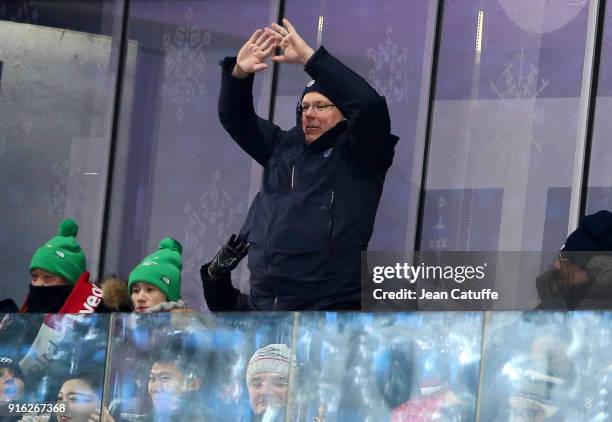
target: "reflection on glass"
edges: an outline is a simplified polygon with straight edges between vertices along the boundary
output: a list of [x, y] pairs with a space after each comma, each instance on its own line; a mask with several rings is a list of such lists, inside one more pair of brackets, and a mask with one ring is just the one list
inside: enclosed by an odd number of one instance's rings
[[404, 421], [424, 420], [471, 421], [474, 417], [480, 351], [481, 315], [468, 313], [380, 314], [328, 313], [328, 314], [301, 314], [297, 344], [297, 359], [300, 364], [300, 388], [296, 390], [295, 404], [308, 421], [323, 417], [328, 421], [377, 421], [381, 420]]
[[466, 421], [518, 422], [611, 421], [612, 385], [612, 312], [573, 312], [487, 313], [482, 341], [484, 313], [330, 313], [187, 315], [153, 315], [117, 314], [114, 318], [104, 394], [105, 407], [100, 404], [109, 320], [98, 316], [5, 315], [0, 323], [0, 412], [17, 400], [32, 402], [61, 400], [68, 403], [68, 413], [52, 415], [50, 420], [84, 421], [101, 417], [112, 422], [194, 420], [203, 421], [278, 422], [287, 420], [308, 422], [359, 421], [461, 422]]
[[[282, 383], [290, 380], [289, 361], [277, 363], [278, 356], [290, 356], [289, 352], [279, 355], [269, 346], [291, 344], [291, 314], [259, 315], [232, 314], [208, 315], [167, 313], [169, 314], [145, 315], [128, 314], [117, 316], [112, 331], [112, 343], [109, 365], [109, 380], [105, 400], [112, 415], [116, 420], [139, 420], [146, 417], [155, 420], [216, 420], [220, 417], [229, 421], [249, 420], [257, 415], [251, 410], [251, 396], [258, 416], [263, 416], [268, 407], [279, 409], [285, 400]], [[280, 417], [283, 412], [272, 411]]]
[[610, 420], [610, 367], [609, 351], [612, 340], [609, 313], [583, 312], [568, 313], [494, 313], [486, 331], [482, 369], [482, 381], [479, 413], [481, 421], [601, 421]]
[[67, 415], [74, 421], [87, 421], [93, 412], [100, 412], [109, 323], [109, 315], [82, 315], [6, 314], [0, 316], [0, 413], [12, 402], [54, 402], [58, 400], [65, 401], [69, 406]]
[[110, 411], [117, 420], [191, 418], [196, 413], [199, 420], [256, 421], [405, 421], [424, 420], [470, 421], [474, 418], [483, 315], [469, 313], [403, 314], [309, 313], [305, 314], [237, 315], [228, 314], [211, 316], [125, 315], [115, 321], [107, 401]]

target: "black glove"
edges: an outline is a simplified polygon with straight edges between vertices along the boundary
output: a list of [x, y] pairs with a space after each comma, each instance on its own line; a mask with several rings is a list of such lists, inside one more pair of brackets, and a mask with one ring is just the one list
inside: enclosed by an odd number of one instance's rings
[[233, 233], [226, 244], [222, 246], [215, 256], [208, 265], [208, 275], [213, 279], [217, 279], [230, 272], [237, 267], [239, 263], [248, 253], [248, 243], [245, 242]]

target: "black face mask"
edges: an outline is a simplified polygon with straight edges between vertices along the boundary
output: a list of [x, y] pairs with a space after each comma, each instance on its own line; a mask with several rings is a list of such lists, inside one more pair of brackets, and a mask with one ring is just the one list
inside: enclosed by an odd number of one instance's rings
[[27, 313], [55, 313], [59, 311], [65, 302], [67, 298], [73, 289], [73, 285], [47, 286], [35, 286], [30, 283], [27, 301]]

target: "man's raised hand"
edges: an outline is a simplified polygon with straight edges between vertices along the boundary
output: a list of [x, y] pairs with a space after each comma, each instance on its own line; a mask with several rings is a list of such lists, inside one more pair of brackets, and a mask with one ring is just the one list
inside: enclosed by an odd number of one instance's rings
[[241, 48], [238, 54], [236, 64], [232, 72], [232, 76], [243, 78], [269, 67], [264, 61], [273, 54], [274, 50], [280, 42], [281, 38], [278, 34], [267, 31], [261, 29], [257, 29], [246, 43]]
[[271, 58], [275, 61], [281, 63], [300, 63], [305, 65], [314, 53], [314, 51], [303, 39], [287, 19], [283, 19], [283, 27], [275, 23], [272, 23], [271, 27], [266, 28], [266, 33], [272, 34], [276, 34], [281, 37], [280, 46], [283, 50], [282, 54]]

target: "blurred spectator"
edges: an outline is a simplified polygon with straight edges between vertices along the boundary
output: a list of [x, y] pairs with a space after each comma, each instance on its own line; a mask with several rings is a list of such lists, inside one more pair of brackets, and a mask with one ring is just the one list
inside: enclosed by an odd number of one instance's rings
[[419, 354], [416, 378], [418, 390], [417, 394], [393, 410], [391, 416], [391, 422], [431, 422], [435, 421], [454, 422], [465, 422], [474, 420], [475, 399], [469, 394], [465, 392], [465, 388], [457, 389], [452, 386], [451, 377], [451, 356], [433, 349], [422, 349]]
[[17, 362], [12, 357], [6, 356], [0, 356], [0, 403], [20, 400], [24, 397], [25, 391], [25, 386], [23, 374]]
[[[101, 404], [103, 378], [102, 374], [82, 373], [84, 374], [75, 375], [65, 380], [61, 387], [57, 397], [58, 402], [65, 402], [68, 406], [66, 412], [56, 414], [52, 417], [51, 422], [55, 421], [68, 422], [96, 422], [100, 421], [101, 411]], [[113, 422], [112, 417], [105, 412], [105, 422]]]
[[18, 401], [25, 401], [25, 381], [21, 370], [17, 362], [13, 356], [0, 356], [0, 418], [0, 422], [13, 422], [21, 419], [16, 416], [1, 416], [2, 415], [8, 415], [8, 403]]
[[[161, 339], [157, 343], [148, 360], [148, 365], [141, 365], [142, 355], [131, 364], [142, 369], [132, 374], [135, 379], [126, 379], [128, 385], [124, 388], [130, 392], [129, 396], [120, 395], [114, 398], [109, 406], [115, 421], [122, 422], [138, 421], [157, 422], [184, 421], [209, 421], [209, 410], [206, 406], [206, 394], [203, 388], [203, 384], [206, 379], [203, 373], [209, 355], [201, 356], [193, 345], [194, 338], [187, 336], [180, 336]], [[146, 381], [142, 375], [142, 370], [146, 371]]]
[[515, 353], [512, 359], [503, 366], [502, 375], [508, 378], [508, 389], [510, 393], [501, 405], [501, 411], [495, 421], [527, 422], [540, 422], [567, 421], [574, 420], [569, 416], [569, 412], [574, 406], [571, 399], [571, 393], [576, 378], [576, 374], [573, 362], [569, 355], [569, 349], [572, 337], [565, 327], [555, 325], [539, 327], [532, 335], [533, 340], [527, 353]]
[[297, 361], [295, 355], [286, 344], [270, 344], [255, 351], [250, 359], [246, 371], [246, 380], [249, 396], [249, 401], [252, 413], [251, 421], [263, 422], [284, 421], [288, 401], [290, 397], [290, 377], [294, 384], [297, 377]]
[[187, 352], [183, 353], [181, 348], [171, 347], [157, 351], [150, 370], [147, 390], [151, 401], [152, 407], [148, 418], [143, 419], [158, 422], [180, 420], [196, 420], [203, 421], [207, 420], [205, 410], [197, 407], [202, 405], [198, 394], [202, 386], [202, 378], [199, 373], [200, 369], [198, 364], [199, 360]]
[[414, 345], [411, 341], [410, 343], [392, 344], [382, 349], [375, 360], [376, 378], [383, 397], [388, 408], [393, 409], [402, 404], [411, 394], [414, 372]]

